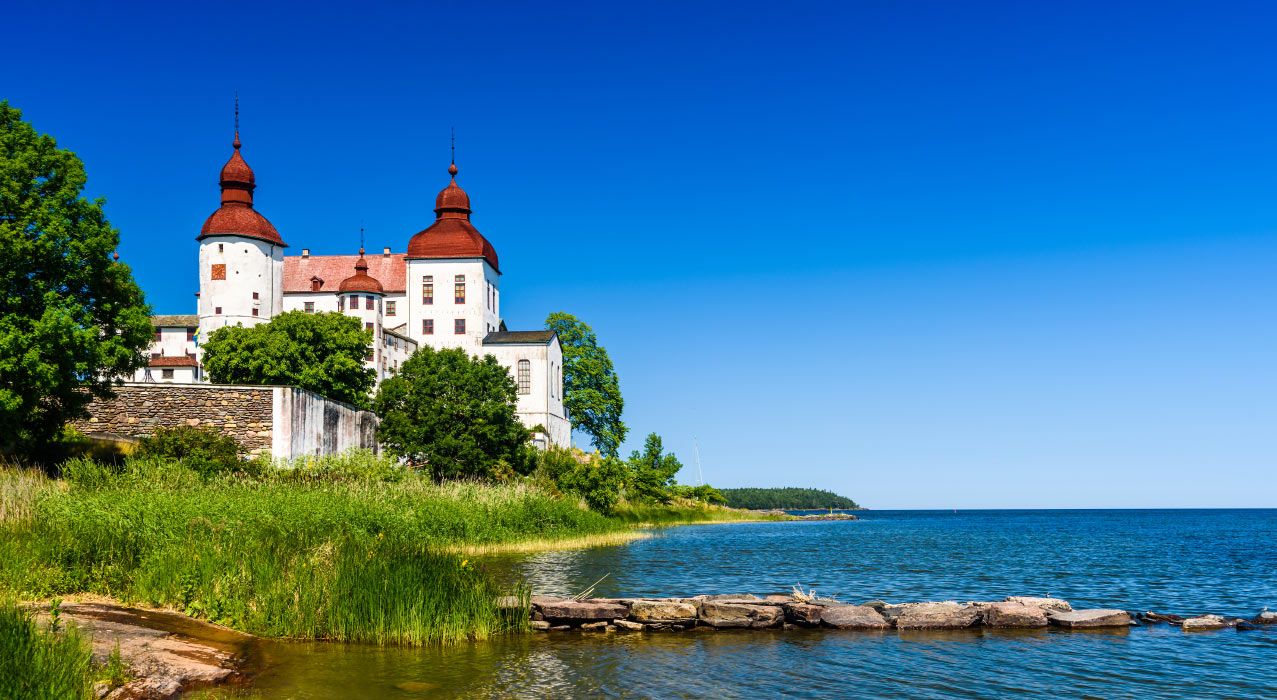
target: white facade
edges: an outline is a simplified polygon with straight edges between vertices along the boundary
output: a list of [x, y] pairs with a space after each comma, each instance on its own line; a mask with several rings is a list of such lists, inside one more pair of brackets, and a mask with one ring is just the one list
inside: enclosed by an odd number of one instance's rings
[[200, 240], [199, 257], [200, 288], [198, 310], [202, 339], [218, 328], [235, 325], [249, 326], [268, 321], [283, 310], [283, 247], [255, 238], [232, 235], [212, 235]]
[[[407, 311], [408, 335], [435, 348], [462, 348], [473, 352], [487, 334], [499, 329], [499, 274], [483, 259], [411, 259], [407, 259]], [[463, 291], [463, 297], [457, 297], [459, 289]]]

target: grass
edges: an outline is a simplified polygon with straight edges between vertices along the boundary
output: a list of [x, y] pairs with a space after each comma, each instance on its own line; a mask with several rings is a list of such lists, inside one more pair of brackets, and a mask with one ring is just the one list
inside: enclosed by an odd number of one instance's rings
[[20, 607], [10, 600], [0, 601], [0, 696], [10, 700], [73, 700], [93, 698], [92, 685], [94, 672], [89, 644], [73, 626], [58, 631], [40, 625], [34, 620], [32, 610]]
[[589, 510], [580, 501], [551, 494], [526, 481], [500, 485], [470, 482], [436, 483], [385, 458], [357, 452], [326, 458], [255, 464], [245, 474], [203, 474], [178, 462], [130, 457], [112, 464], [78, 457], [63, 463], [61, 481], [16, 468], [0, 468], [0, 590], [29, 600], [71, 594], [100, 596], [135, 605], [170, 608], [250, 633], [272, 637], [400, 644], [419, 644], [481, 638], [528, 628], [526, 615], [495, 605], [501, 595], [528, 595], [526, 590], [501, 590], [473, 555], [621, 543], [649, 535], [636, 526], [760, 519], [754, 514], [703, 505], [638, 506], [622, 503], [610, 517]]
[[615, 520], [637, 527], [656, 527], [703, 523], [786, 520], [791, 518], [786, 516], [768, 515], [683, 500], [666, 505], [621, 503], [611, 515]]

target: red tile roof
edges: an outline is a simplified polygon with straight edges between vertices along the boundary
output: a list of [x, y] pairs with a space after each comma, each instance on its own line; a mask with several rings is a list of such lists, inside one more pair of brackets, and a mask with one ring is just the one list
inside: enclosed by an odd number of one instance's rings
[[197, 239], [220, 234], [250, 237], [286, 247], [277, 231], [265, 217], [253, 209], [253, 191], [255, 187], [255, 175], [240, 154], [241, 144], [236, 130], [233, 154], [220, 173], [221, 205], [205, 222]]
[[338, 288], [340, 292], [371, 292], [379, 294], [384, 293], [384, 286], [378, 281], [367, 273], [369, 267], [364, 258], [364, 250], [362, 247], [359, 252], [360, 257], [355, 265], [355, 274], [342, 281]]
[[455, 177], [458, 171], [454, 163], [449, 168], [449, 172], [453, 177], [450, 183], [437, 195], [435, 212], [437, 216], [436, 222], [410, 239], [407, 252], [408, 258], [485, 258], [492, 267], [499, 272], [498, 259], [494, 248], [470, 222], [471, 209], [468, 195], [456, 184]]
[[148, 366], [153, 367], [198, 367], [199, 365], [195, 358], [187, 356], [171, 356], [154, 358], [149, 361]]
[[[284, 256], [283, 293], [312, 292], [312, 278], [317, 277], [324, 281], [319, 291], [336, 293], [342, 281], [348, 278], [358, 259], [359, 255], [338, 255], [316, 256], [312, 255], [307, 257], [297, 256]], [[389, 294], [405, 292], [406, 276], [405, 254], [367, 256], [368, 274], [381, 283], [384, 292]]]

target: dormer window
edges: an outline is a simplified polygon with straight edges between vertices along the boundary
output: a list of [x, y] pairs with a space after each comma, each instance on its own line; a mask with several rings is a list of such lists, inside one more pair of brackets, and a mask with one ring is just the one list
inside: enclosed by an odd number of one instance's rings
[[321, 291], [323, 280], [316, 276], [311, 278], [311, 290], [315, 292]]

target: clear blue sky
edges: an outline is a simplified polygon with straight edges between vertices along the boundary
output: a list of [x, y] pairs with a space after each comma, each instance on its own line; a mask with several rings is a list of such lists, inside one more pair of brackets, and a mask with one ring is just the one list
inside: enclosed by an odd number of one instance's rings
[[217, 172], [231, 153], [232, 93], [241, 94], [243, 153], [258, 175], [257, 205], [297, 252], [351, 253], [363, 221], [370, 248], [403, 251], [410, 236], [432, 222], [433, 195], [446, 184], [449, 127], [456, 126], [459, 181], [472, 197], [475, 224], [496, 246], [503, 266], [503, 312], [511, 329], [539, 327], [547, 313], [565, 309], [592, 324], [619, 368], [633, 448], [655, 430], [689, 467], [680, 477], [694, 483], [692, 435], [699, 437], [706, 479], [718, 486], [784, 485], [828, 487], [877, 508], [1277, 506], [1277, 59], [1273, 3], [664, 3], [327, 5], [128, 3], [115, 7], [22, 1], [6, 6], [0, 94], [87, 162], [91, 194], [107, 196], [109, 219], [122, 230], [121, 250], [159, 313], [193, 313], [198, 228], [218, 203]]

